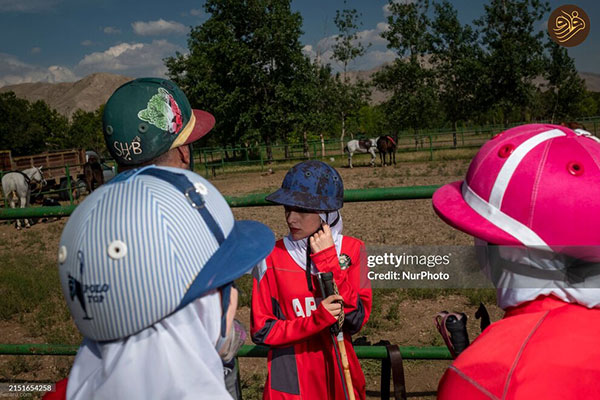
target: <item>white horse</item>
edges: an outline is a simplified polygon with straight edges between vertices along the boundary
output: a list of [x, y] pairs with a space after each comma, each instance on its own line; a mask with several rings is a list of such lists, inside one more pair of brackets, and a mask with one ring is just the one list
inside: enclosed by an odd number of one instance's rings
[[[41, 170], [42, 167], [33, 167], [22, 171], [13, 171], [5, 173], [2, 178], [2, 191], [11, 208], [16, 208], [18, 201], [20, 204], [20, 208], [29, 207], [31, 190], [30, 183], [41, 184], [42, 188], [46, 183]], [[21, 229], [21, 222], [18, 218], [16, 222], [17, 229]], [[29, 228], [30, 224], [28, 219], [24, 219], [25, 227]]]
[[370, 162], [371, 166], [375, 165], [376, 154], [378, 150], [377, 151], [377, 146], [376, 137], [371, 139], [360, 140], [351, 140], [345, 145], [344, 151], [348, 153], [348, 160], [349, 168], [352, 168], [352, 157], [355, 152], [364, 154], [365, 153], [370, 153], [372, 157]]

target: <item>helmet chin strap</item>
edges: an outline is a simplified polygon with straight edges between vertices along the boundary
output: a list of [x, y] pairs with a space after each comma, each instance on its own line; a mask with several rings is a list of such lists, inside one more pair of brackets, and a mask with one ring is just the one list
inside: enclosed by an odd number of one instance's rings
[[[312, 252], [310, 244], [310, 238], [316, 233], [323, 230], [321, 225], [316, 231], [309, 235], [307, 239], [306, 262], [306, 266], [305, 273], [308, 287], [309, 291], [313, 292], [312, 278], [311, 274], [312, 266], [312, 261], [310, 256]], [[340, 218], [340, 215], [338, 211], [336, 219], [330, 224], [330, 228], [331, 227], [335, 226], [338, 222]], [[328, 223], [329, 212], [326, 212], [326, 221], [324, 222]]]

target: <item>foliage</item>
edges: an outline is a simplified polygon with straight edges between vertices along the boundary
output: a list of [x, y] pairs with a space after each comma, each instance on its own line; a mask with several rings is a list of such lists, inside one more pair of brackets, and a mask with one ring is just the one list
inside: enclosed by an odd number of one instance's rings
[[484, 6], [485, 11], [483, 16], [474, 22], [480, 29], [484, 54], [483, 62], [485, 66], [486, 94], [479, 96], [481, 103], [489, 107], [498, 106], [503, 113], [504, 122], [508, 123], [509, 117], [512, 110], [519, 110], [521, 114], [521, 121], [525, 119], [526, 110], [532, 104], [532, 100], [535, 93], [534, 79], [542, 74], [544, 66], [543, 41], [543, 32], [537, 29], [540, 21], [549, 10], [548, 4], [539, 0], [492, 0]]
[[374, 76], [374, 84], [380, 89], [391, 93], [391, 97], [384, 105], [390, 129], [396, 132], [406, 128], [420, 129], [435, 125], [439, 116], [439, 103], [434, 71], [428, 64], [426, 54], [431, 47], [432, 39], [430, 31], [430, 21], [427, 15], [430, 3], [426, 0], [407, 3], [401, 3], [390, 0], [389, 6], [391, 14], [388, 18], [389, 29], [381, 35], [388, 40], [388, 48], [395, 49], [399, 56], [392, 65], [385, 67]]
[[431, 43], [432, 61], [436, 77], [440, 102], [446, 117], [456, 130], [457, 121], [466, 121], [478, 111], [478, 100], [485, 89], [484, 70], [484, 65], [482, 61], [483, 53], [478, 43], [478, 34], [469, 26], [462, 26], [458, 19], [456, 11], [448, 1], [444, 0], [443, 2], [434, 4], [435, 18], [432, 22], [432, 33], [433, 39]]
[[[346, 75], [348, 63], [356, 58], [364, 55], [368, 47], [357, 41], [358, 37], [359, 20], [361, 16], [356, 9], [351, 9], [345, 8], [342, 10], [336, 10], [336, 15], [334, 22], [340, 33], [335, 38], [336, 42], [333, 47], [333, 58], [338, 61], [343, 65], [343, 83], [348, 84]], [[344, 7], [347, 7], [347, 0], [344, 0]]]
[[551, 120], [559, 123], [565, 120], [570, 120], [578, 116], [584, 114], [586, 95], [585, 85], [583, 79], [579, 77], [573, 61], [569, 56], [566, 49], [560, 46], [552, 41], [548, 41], [547, 46], [551, 58], [547, 62], [544, 75], [547, 80], [547, 86], [548, 90], [543, 94], [545, 108], [550, 115]]
[[291, 11], [289, 0], [208, 0], [205, 5], [205, 11], [211, 16], [205, 23], [192, 29], [188, 40], [189, 54], [185, 56], [180, 54], [166, 60], [169, 76], [182, 86], [188, 95], [193, 106], [203, 107], [215, 115], [217, 123], [211, 138], [222, 145], [236, 145], [259, 140], [268, 145], [279, 139], [286, 139], [294, 125], [305, 122], [296, 111], [299, 105], [298, 99], [311, 98], [304, 93], [301, 84], [312, 69], [302, 52], [300, 41], [302, 19], [299, 13]]
[[93, 149], [100, 153], [106, 153], [106, 148], [102, 134], [102, 120], [103, 106], [93, 112], [86, 112], [82, 110], [77, 110], [70, 121], [41, 100], [31, 103], [25, 99], [17, 98], [13, 92], [0, 93], [0, 149], [11, 150], [12, 156], [32, 155], [48, 151], [75, 148]]
[[61, 144], [59, 139], [68, 128], [68, 122], [66, 118], [51, 108], [43, 101], [30, 102], [24, 99], [17, 98], [13, 92], [0, 93], [0, 149], [10, 149], [15, 156], [39, 153], [49, 149], [55, 148]]

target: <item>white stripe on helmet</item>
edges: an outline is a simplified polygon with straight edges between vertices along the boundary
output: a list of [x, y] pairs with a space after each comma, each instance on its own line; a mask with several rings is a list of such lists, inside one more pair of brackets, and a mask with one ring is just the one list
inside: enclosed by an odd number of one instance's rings
[[526, 246], [537, 246], [542, 249], [551, 250], [548, 246], [535, 232], [525, 225], [504, 213], [499, 209], [484, 200], [471, 189], [466, 182], [462, 182], [462, 195], [466, 203], [475, 211], [484, 218], [497, 227], [514, 237]]
[[502, 204], [503, 197], [507, 187], [514, 173], [518, 166], [527, 154], [537, 146], [546, 141], [561, 136], [567, 136], [564, 132], [558, 129], [553, 129], [533, 136], [518, 146], [510, 155], [502, 167], [493, 186], [490, 196], [489, 203], [495, 208], [500, 209]]

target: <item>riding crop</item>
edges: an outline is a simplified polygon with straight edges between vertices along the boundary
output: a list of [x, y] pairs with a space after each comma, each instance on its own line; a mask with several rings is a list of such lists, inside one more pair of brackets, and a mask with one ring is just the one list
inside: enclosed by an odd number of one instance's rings
[[[332, 341], [336, 355], [340, 376], [344, 390], [345, 398], [348, 400], [355, 400], [354, 392], [344, 339], [342, 328], [344, 319], [343, 307], [336, 323], [330, 327]], [[318, 273], [318, 280], [323, 298], [339, 293], [337, 286], [333, 278], [333, 272]]]

